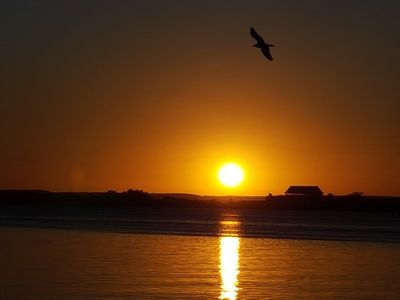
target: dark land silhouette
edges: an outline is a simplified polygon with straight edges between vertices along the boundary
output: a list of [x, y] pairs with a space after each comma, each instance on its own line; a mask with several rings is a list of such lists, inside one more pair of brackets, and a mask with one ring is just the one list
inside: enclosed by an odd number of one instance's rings
[[[153, 194], [140, 190], [130, 189], [124, 192], [109, 191], [105, 192], [53, 192], [42, 190], [0, 190], [0, 207], [29, 207], [33, 206], [42, 207], [68, 206], [81, 207], [126, 207], [160, 207], [164, 208], [173, 207], [192, 207], [237, 208], [250, 208], [270, 210], [299, 210], [330, 211], [345, 211], [392, 212], [400, 213], [400, 197], [388, 196], [370, 196], [357, 192], [347, 195], [323, 195], [315, 189], [317, 192], [313, 194], [290, 193], [297, 189], [290, 186], [285, 195], [269, 195], [265, 197], [242, 197], [200, 196], [188, 194]], [[250, 199], [263, 199], [261, 200], [241, 200], [245, 198]]]
[[1, 190], [0, 195], [0, 227], [42, 228], [118, 232], [124, 233], [196, 235], [218, 236], [222, 234], [229, 234], [229, 230], [221, 230], [221, 224], [224, 220], [240, 222], [240, 236], [258, 237], [337, 240], [376, 241], [399, 242], [400, 210], [400, 197], [363, 196], [360, 192], [344, 196], [327, 195], [291, 194], [253, 198], [259, 200], [244, 200], [240, 197], [216, 197], [185, 194], [153, 194], [138, 190], [98, 192], [81, 192], [65, 193], [36, 190]]

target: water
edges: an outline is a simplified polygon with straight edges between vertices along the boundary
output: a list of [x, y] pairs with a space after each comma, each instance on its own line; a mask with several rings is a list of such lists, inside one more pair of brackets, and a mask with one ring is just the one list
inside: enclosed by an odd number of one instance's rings
[[[25, 215], [11, 216], [10, 211], [0, 217], [0, 299], [220, 299], [400, 299], [400, 243], [387, 242], [398, 238], [397, 220], [391, 216], [351, 215], [284, 213], [259, 214], [239, 212], [213, 212], [202, 215], [198, 213], [180, 215], [156, 213], [146, 214], [142, 212], [133, 219], [126, 216], [94, 213], [87, 215], [66, 214], [65, 209], [63, 214], [52, 213], [32, 216]], [[326, 235], [335, 242], [317, 238]], [[261, 229], [266, 229], [267, 233], [263, 235]], [[287, 235], [291, 238], [275, 238]]]
[[[339, 212], [321, 211], [273, 211], [254, 209], [219, 209], [199, 207], [195, 208], [170, 208], [166, 207], [150, 208], [126, 207], [90, 207], [40, 206], [12, 207], [2, 206], [0, 212], [0, 226], [71, 229], [128, 233], [216, 236], [221, 235], [221, 230], [231, 230], [242, 237], [284, 238], [353, 241], [392, 242], [400, 242], [400, 216], [395, 213]], [[240, 223], [240, 228], [231, 228], [221, 225], [225, 221], [234, 221]]]

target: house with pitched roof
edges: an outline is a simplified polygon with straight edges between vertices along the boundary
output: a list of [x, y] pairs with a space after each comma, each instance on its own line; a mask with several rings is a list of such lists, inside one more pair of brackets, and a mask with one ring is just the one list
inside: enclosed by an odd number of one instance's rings
[[317, 186], [291, 186], [286, 190], [285, 194], [288, 196], [299, 196], [318, 197], [322, 197], [323, 193], [321, 189]]

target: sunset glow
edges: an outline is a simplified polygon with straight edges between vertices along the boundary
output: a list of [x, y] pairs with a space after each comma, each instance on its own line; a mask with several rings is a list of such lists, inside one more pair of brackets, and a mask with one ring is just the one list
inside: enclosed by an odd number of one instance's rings
[[77, 299], [207, 299], [233, 300], [256, 299], [400, 299], [400, 213], [400, 35], [400, 0], [364, 0], [330, 1], [313, 0], [259, 1], [205, 0], [201, 1], [163, 0], [102, 1], [28, 1], [2, 0], [0, 4], [1, 33], [0, 170], [0, 240], [3, 244], [0, 259], [0, 299]]
[[[251, 5], [244, 1], [165, 1], [124, 1], [116, 3], [109, 1], [94, 5], [75, 1], [57, 1], [52, 5], [6, 0], [2, 11], [7, 17], [7, 26], [2, 26], [2, 35], [8, 39], [2, 44], [6, 55], [2, 55], [3, 77], [0, 132], [3, 144], [0, 148], [0, 189], [42, 189], [54, 191], [121, 191], [138, 188], [151, 193], [187, 193], [201, 195], [220, 195], [233, 194], [259, 196], [283, 194], [291, 184], [319, 185], [324, 193], [344, 195], [357, 191], [372, 195], [400, 195], [399, 173], [400, 165], [398, 60], [400, 39], [391, 37], [399, 28], [399, 0], [373, 1], [367, 5], [362, 1], [304, 1], [304, 6], [297, 1], [252, 1]], [[251, 46], [256, 42], [250, 31], [251, 26], [273, 46], [271, 50], [273, 61], [268, 60], [259, 49]], [[241, 174], [216, 177], [223, 162], [235, 162], [241, 165], [245, 178], [241, 185]]]

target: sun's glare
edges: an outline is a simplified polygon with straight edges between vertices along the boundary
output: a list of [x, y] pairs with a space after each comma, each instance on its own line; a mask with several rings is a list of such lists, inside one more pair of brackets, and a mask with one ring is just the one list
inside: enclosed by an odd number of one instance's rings
[[227, 163], [222, 166], [219, 170], [218, 174], [218, 178], [221, 183], [222, 184], [227, 187], [235, 187], [241, 184], [244, 178], [244, 174], [243, 170], [238, 164], [234, 163], [230, 162], [232, 163]]
[[220, 263], [221, 287], [220, 299], [229, 300], [236, 300], [239, 288], [238, 287], [239, 282], [238, 278], [239, 270], [239, 258], [240, 238], [233, 236], [226, 236], [220, 238]]

